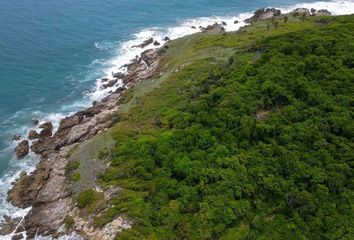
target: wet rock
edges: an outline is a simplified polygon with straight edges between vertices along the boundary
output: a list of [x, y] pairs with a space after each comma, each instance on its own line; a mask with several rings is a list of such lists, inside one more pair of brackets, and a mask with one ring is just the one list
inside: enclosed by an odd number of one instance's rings
[[331, 12], [326, 9], [320, 9], [322, 10], [318, 10], [315, 14], [317, 16], [331, 16]]
[[171, 39], [170, 38], [166, 36], [163, 40], [166, 41], [170, 41]]
[[239, 22], [240, 21], [236, 20], [235, 19], [234, 24], [238, 24]]
[[12, 139], [12, 141], [17, 141], [21, 140], [21, 135], [17, 134], [15, 134]]
[[31, 140], [33, 140], [39, 138], [39, 134], [34, 130], [30, 130], [28, 134], [28, 138]]
[[13, 235], [11, 238], [11, 240], [19, 240], [24, 239], [23, 233], [22, 235], [21, 233], [19, 234]]
[[204, 27], [201, 28], [202, 32], [206, 33], [207, 32], [215, 31], [221, 33], [225, 32], [225, 28], [221, 25], [223, 24], [214, 23], [213, 25], [208, 25], [208, 26], [204, 28]]
[[111, 87], [112, 87], [116, 84], [118, 80], [117, 79], [113, 79], [111, 80], [110, 80], [105, 84], [102, 85], [102, 88], [105, 89]]
[[102, 78], [101, 81], [103, 83], [108, 81], [110, 79], [106, 78]]
[[162, 45], [159, 43], [161, 42], [156, 41], [154, 41], [153, 45], [156, 46]]
[[125, 75], [123, 73], [119, 72], [115, 73], [113, 75], [114, 78], [123, 79]]
[[15, 152], [17, 159], [20, 159], [27, 155], [29, 152], [29, 142], [26, 140], [24, 140], [18, 144], [15, 149]]
[[153, 38], [148, 38], [150, 39], [146, 40], [141, 44], [134, 46], [132, 47], [143, 48], [153, 43], [154, 39], [153, 41]]
[[227, 23], [223, 21], [220, 23], [224, 26], [227, 26]]
[[5, 221], [2, 223], [0, 223], [0, 235], [7, 235], [11, 233], [15, 230], [17, 226], [20, 222], [22, 218], [18, 217], [19, 218], [12, 218], [6, 215], [3, 216], [3, 217]]
[[191, 26], [192, 29], [196, 29], [196, 27], [195, 26]]
[[252, 23], [261, 20], [269, 19], [273, 17], [275, 17], [281, 15], [281, 11], [277, 9], [273, 8], [262, 8], [255, 11], [253, 16], [252, 17], [245, 20], [246, 23]]
[[36, 169], [31, 175], [23, 174], [21, 176], [16, 182], [12, 189], [8, 193], [7, 200], [15, 206], [23, 208], [29, 207], [35, 203], [35, 200], [40, 189], [42, 188], [49, 176], [49, 170], [50, 172], [49, 166], [47, 166], [45, 162], [41, 161], [36, 167]]
[[52, 134], [53, 126], [51, 122], [47, 122], [42, 124], [38, 127], [42, 129], [40, 133], [39, 134], [40, 137], [50, 137]]

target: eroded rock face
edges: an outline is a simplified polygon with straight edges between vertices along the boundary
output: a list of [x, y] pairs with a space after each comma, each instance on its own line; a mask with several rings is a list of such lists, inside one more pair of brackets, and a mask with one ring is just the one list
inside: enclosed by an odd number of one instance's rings
[[26, 156], [29, 152], [29, 142], [26, 140], [21, 141], [17, 146], [16, 145], [15, 152], [17, 159], [20, 159]]
[[281, 10], [280, 10], [273, 8], [261, 8], [254, 12], [254, 14], [252, 17], [245, 20], [246, 23], [251, 23], [262, 20], [269, 19], [273, 17], [275, 17], [281, 15]]

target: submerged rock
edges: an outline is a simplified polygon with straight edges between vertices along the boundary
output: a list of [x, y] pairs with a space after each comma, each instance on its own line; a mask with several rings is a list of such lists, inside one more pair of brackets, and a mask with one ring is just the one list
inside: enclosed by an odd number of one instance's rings
[[17, 134], [15, 134], [12, 139], [12, 141], [19, 141], [21, 139], [21, 135]]
[[275, 17], [281, 15], [281, 10], [280, 10], [273, 8], [261, 8], [254, 12], [254, 14], [252, 17], [245, 20], [246, 23], [251, 23], [262, 20], [269, 19], [273, 17]]
[[32, 124], [34, 125], [38, 125], [39, 124], [39, 120], [36, 118], [32, 118]]
[[29, 152], [29, 142], [26, 140], [24, 140], [18, 144], [15, 149], [15, 152], [17, 159], [20, 159], [27, 155]]

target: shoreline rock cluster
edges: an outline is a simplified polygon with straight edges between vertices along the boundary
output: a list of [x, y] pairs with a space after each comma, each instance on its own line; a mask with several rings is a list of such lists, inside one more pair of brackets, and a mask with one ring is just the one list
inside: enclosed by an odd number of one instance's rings
[[[119, 118], [116, 114], [120, 97], [124, 91], [139, 82], [149, 79], [155, 74], [161, 55], [160, 50], [149, 49], [143, 52], [138, 58], [133, 60], [125, 66], [127, 69], [127, 74], [117, 73], [114, 75], [123, 78], [124, 87], [119, 88], [100, 101], [95, 103], [94, 105], [61, 120], [58, 130], [53, 134], [53, 128], [52, 124], [48, 122], [38, 126], [42, 130], [38, 133], [36, 130], [31, 130], [28, 137], [33, 141], [31, 147], [28, 140], [24, 140], [17, 145], [16, 150], [16, 154], [19, 159], [28, 154], [29, 150], [41, 156], [41, 160], [37, 165], [35, 171], [30, 174], [22, 172], [19, 179], [14, 183], [13, 188], [9, 190], [7, 200], [15, 206], [22, 208], [32, 207], [21, 223], [24, 228], [16, 228], [18, 233], [26, 229], [27, 236], [31, 239], [36, 235], [50, 235], [54, 237], [65, 234], [64, 220], [68, 213], [73, 211], [76, 207], [70, 196], [70, 192], [65, 188], [65, 175], [66, 167], [70, 153], [78, 144], [85, 141], [95, 135], [99, 132], [112, 126]], [[4, 227], [0, 227], [0, 236], [2, 232], [8, 234], [9, 229], [9, 223]], [[8, 218], [7, 222], [15, 224], [20, 219], [14, 219]], [[98, 229], [94, 232], [99, 235], [103, 233]], [[126, 225], [122, 228], [127, 227], [126, 222], [121, 219], [119, 220]], [[92, 228], [92, 226], [86, 226], [86, 228]], [[112, 229], [111, 224], [108, 229]], [[87, 223], [80, 223], [84, 225]]]

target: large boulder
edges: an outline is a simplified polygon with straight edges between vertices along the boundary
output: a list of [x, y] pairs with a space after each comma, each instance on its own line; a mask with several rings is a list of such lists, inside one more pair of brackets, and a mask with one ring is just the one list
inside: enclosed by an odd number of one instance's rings
[[254, 12], [254, 14], [252, 17], [245, 20], [246, 23], [251, 23], [262, 20], [268, 19], [281, 15], [281, 10], [280, 10], [273, 8], [261, 8]]
[[51, 122], [47, 122], [42, 124], [38, 127], [42, 129], [40, 133], [39, 132], [39, 137], [50, 137], [52, 134], [53, 126]]
[[19, 159], [23, 158], [25, 156], [29, 153], [29, 142], [26, 140], [21, 141], [16, 147], [15, 150], [16, 157]]

